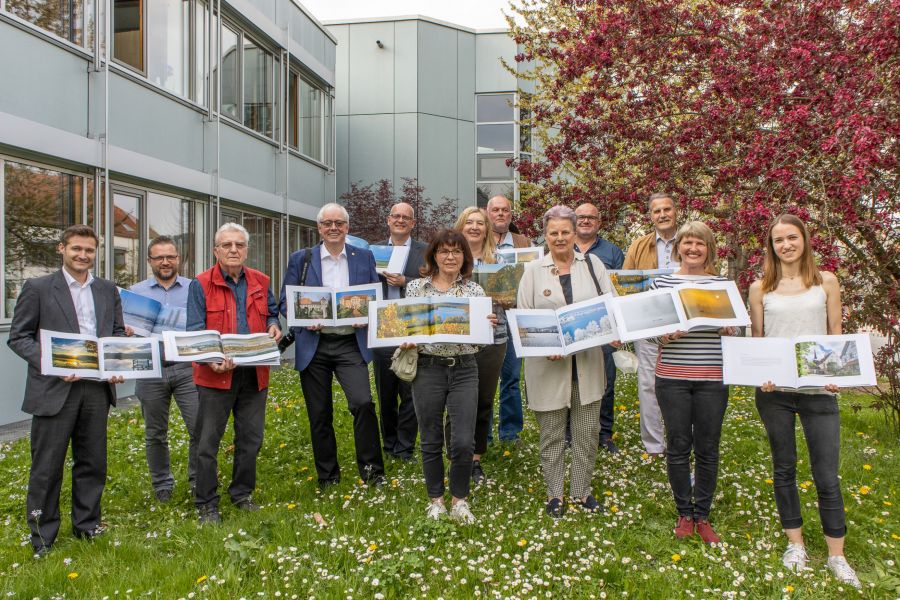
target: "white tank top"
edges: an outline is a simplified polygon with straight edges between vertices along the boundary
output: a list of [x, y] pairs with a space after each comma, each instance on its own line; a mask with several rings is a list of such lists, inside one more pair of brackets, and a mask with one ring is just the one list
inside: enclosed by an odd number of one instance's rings
[[804, 293], [793, 295], [785, 295], [772, 292], [766, 293], [763, 298], [764, 316], [764, 337], [779, 337], [790, 338], [802, 335], [827, 335], [827, 325], [826, 294], [821, 285], [814, 285]]

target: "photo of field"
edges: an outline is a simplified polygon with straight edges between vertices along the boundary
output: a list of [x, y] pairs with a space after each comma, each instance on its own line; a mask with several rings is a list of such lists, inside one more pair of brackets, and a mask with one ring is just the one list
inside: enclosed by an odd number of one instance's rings
[[855, 341], [840, 340], [832, 342], [800, 342], [795, 345], [795, 352], [797, 363], [797, 369], [799, 376], [815, 375], [829, 377], [857, 376], [861, 374], [858, 349]]
[[517, 256], [517, 263], [524, 263], [531, 262], [538, 259], [542, 256], [542, 252], [537, 249], [525, 252], [519, 252]]
[[332, 294], [328, 291], [302, 291], [295, 294], [293, 303], [294, 307], [294, 317], [297, 319], [327, 319], [329, 320], [333, 318], [332, 301]]
[[55, 337], [51, 337], [52, 367], [71, 369], [86, 369], [95, 370], [99, 369], [98, 346], [95, 341]]
[[266, 334], [251, 338], [226, 338], [222, 340], [222, 345], [223, 351], [229, 358], [250, 358], [265, 355], [273, 352], [278, 352], [277, 342]]
[[470, 307], [467, 299], [445, 298], [434, 302], [431, 306], [431, 312], [432, 334], [443, 334], [466, 335], [470, 334]]
[[566, 346], [579, 341], [610, 335], [613, 331], [613, 319], [609, 314], [606, 305], [602, 303], [566, 312], [560, 312], [559, 321]]
[[153, 370], [153, 360], [152, 345], [158, 342], [148, 339], [136, 339], [111, 342], [106, 341], [103, 346], [103, 355], [104, 371], [116, 371], [127, 372]]
[[425, 303], [400, 305], [395, 303], [391, 303], [377, 308], [377, 325], [376, 338], [381, 339], [386, 339], [411, 336], [412, 335], [426, 335], [430, 333], [428, 314], [429, 305]]
[[543, 347], [562, 348], [562, 343], [559, 338], [556, 318], [552, 315], [529, 315], [519, 314], [516, 320], [518, 333], [522, 347]]
[[376, 290], [372, 289], [370, 290], [360, 290], [340, 292], [336, 292], [337, 319], [364, 317], [368, 317], [368, 303], [377, 300]]
[[524, 264], [508, 264], [496, 263], [494, 264], [482, 264], [475, 268], [472, 279], [482, 287], [487, 295], [495, 301], [508, 307], [515, 306], [518, 286], [524, 272]]
[[214, 352], [223, 352], [222, 345], [217, 334], [205, 334], [205, 335], [186, 337], [178, 337], [174, 339], [179, 356], [185, 357]]
[[727, 290], [717, 289], [688, 289], [678, 290], [687, 319], [702, 317], [704, 318], [727, 319], [736, 318]]
[[374, 256], [376, 265], [376, 270], [380, 272], [388, 268], [393, 251], [393, 246], [385, 245], [370, 245], [369, 248], [372, 252]]

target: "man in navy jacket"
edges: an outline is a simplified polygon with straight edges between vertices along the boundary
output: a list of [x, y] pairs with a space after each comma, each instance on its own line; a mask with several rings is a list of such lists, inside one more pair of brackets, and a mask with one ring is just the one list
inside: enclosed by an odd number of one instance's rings
[[[302, 390], [306, 400], [316, 469], [320, 487], [340, 482], [336, 440], [333, 425], [332, 378], [336, 376], [345, 393], [353, 420], [354, 437], [359, 474], [362, 480], [381, 486], [385, 480], [377, 417], [370, 389], [367, 364], [373, 356], [367, 345], [367, 326], [293, 327], [296, 341], [295, 367], [300, 373]], [[322, 206], [317, 216], [318, 230], [323, 243], [308, 250], [301, 250], [291, 255], [283, 285], [300, 285], [302, 266], [307, 259], [306, 252], [310, 252], [304, 285], [336, 288], [379, 282], [372, 252], [346, 244], [346, 238], [349, 228], [349, 215], [342, 205], [331, 203]], [[286, 313], [286, 296], [282, 288], [280, 311]]]

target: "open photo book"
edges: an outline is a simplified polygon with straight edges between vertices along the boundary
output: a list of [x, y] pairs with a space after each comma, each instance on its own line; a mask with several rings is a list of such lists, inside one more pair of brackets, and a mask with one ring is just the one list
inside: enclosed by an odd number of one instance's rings
[[222, 334], [214, 330], [183, 332], [167, 331], [163, 333], [164, 351], [167, 360], [178, 362], [218, 362], [230, 357], [236, 365], [251, 366], [280, 365], [280, 353], [277, 342], [267, 333], [241, 334]]
[[125, 326], [131, 327], [135, 335], [161, 338], [162, 332], [167, 330], [184, 331], [186, 327], [186, 308], [167, 306], [153, 299], [125, 289], [119, 288]]
[[615, 290], [615, 295], [622, 296], [648, 291], [653, 281], [659, 276], [673, 273], [675, 269], [655, 269], [651, 270], [608, 270], [607, 272]]
[[490, 297], [422, 297], [377, 301], [370, 304], [370, 322], [368, 332], [368, 347], [393, 347], [405, 343], [441, 343], [492, 344], [494, 338], [492, 324], [487, 318], [492, 312], [492, 301]]
[[757, 337], [750, 338], [722, 337], [723, 380], [725, 384], [758, 386], [770, 381], [777, 386], [790, 388], [819, 387], [831, 384], [843, 387], [867, 386], [876, 385], [876, 376], [869, 334], [846, 334], [840, 335], [801, 336], [794, 338], [779, 338]]
[[511, 264], [525, 263], [540, 260], [544, 257], [544, 250], [543, 246], [532, 246], [534, 247], [516, 248], [507, 248], [495, 250], [495, 255], [497, 262]]
[[380, 282], [339, 288], [304, 286], [285, 286], [288, 327], [295, 327], [321, 325], [331, 326], [368, 324], [369, 320], [369, 303], [382, 299], [382, 286]]
[[402, 274], [405, 269], [409, 253], [409, 246], [379, 245], [370, 245], [369, 249], [374, 255], [376, 266], [376, 272], [379, 274], [387, 273], [394, 274]]
[[508, 319], [516, 356], [520, 358], [525, 357], [562, 355], [567, 356], [582, 350], [607, 344], [618, 339], [618, 332], [614, 321], [610, 313], [609, 304], [613, 294], [605, 294], [595, 298], [565, 306], [555, 310], [545, 309], [514, 309], [507, 312]]
[[158, 342], [152, 339], [128, 337], [109, 337], [99, 338], [89, 335], [54, 331], [41, 329], [40, 333], [41, 355], [41, 371], [42, 375], [61, 376], [76, 375], [84, 379], [106, 380], [113, 376], [120, 376], [128, 379], [161, 378], [161, 362]]
[[731, 280], [700, 285], [688, 283], [671, 288], [658, 289], [616, 297], [610, 303], [621, 341], [630, 341], [658, 336], [679, 331], [689, 331], [696, 328], [746, 326], [750, 324], [749, 315], [735, 283]]

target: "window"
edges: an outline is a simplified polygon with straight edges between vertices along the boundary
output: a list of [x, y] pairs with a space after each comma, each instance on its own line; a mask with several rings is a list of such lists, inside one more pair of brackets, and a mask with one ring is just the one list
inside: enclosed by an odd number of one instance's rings
[[485, 206], [490, 198], [496, 195], [504, 195], [514, 202], [516, 194], [515, 172], [506, 162], [516, 158], [521, 150], [521, 143], [517, 141], [516, 110], [514, 106], [515, 94], [485, 94], [476, 96], [476, 153], [476, 193], [478, 206]]
[[306, 80], [296, 72], [292, 71], [289, 78], [288, 92], [289, 112], [289, 132], [288, 139], [290, 146], [297, 150], [302, 154], [318, 161], [333, 165], [333, 137], [332, 133], [333, 101], [330, 95], [321, 88]]
[[114, 191], [112, 195], [113, 201], [112, 227], [113, 237], [113, 264], [114, 274], [113, 279], [118, 286], [126, 288], [141, 280], [142, 257], [141, 214], [143, 199], [143, 195], [135, 192]]
[[85, 9], [83, 0], [6, 0], [5, 9], [12, 14], [66, 40], [78, 45], [85, 45]]
[[281, 260], [281, 219], [232, 209], [221, 208], [219, 225], [229, 222], [234, 222], [240, 224], [246, 228], [250, 236], [246, 266], [261, 271], [270, 277], [272, 289], [276, 291], [280, 289], [280, 281], [282, 265]]
[[204, 258], [208, 253], [207, 240], [206, 203], [150, 192], [147, 197], [148, 242], [160, 235], [167, 235], [175, 240], [181, 259], [181, 275], [193, 278], [205, 268]]
[[309, 248], [316, 245], [318, 241], [318, 233], [317, 228], [297, 222], [291, 222], [288, 227], [288, 252], [292, 253], [305, 248]]
[[275, 94], [274, 83], [274, 59], [272, 54], [263, 49], [248, 37], [244, 36], [243, 49], [243, 121], [244, 125], [268, 137], [273, 137], [274, 98]]
[[207, 43], [215, 44], [215, 36], [208, 40], [208, 24], [209, 14], [206, 3], [197, 1], [195, 11], [194, 33], [195, 37], [194, 45], [193, 90], [193, 100], [206, 107], [207, 101], [207, 80], [210, 72], [207, 53]]
[[113, 14], [112, 18], [113, 40], [113, 56], [116, 60], [132, 67], [139, 71], [144, 73], [144, 57], [143, 0], [113, 0]]
[[89, 206], [93, 207], [93, 183], [91, 178], [13, 161], [0, 159], [0, 172], [3, 178], [0, 188], [3, 211], [3, 266], [4, 300], [2, 308], [2, 318], [11, 319], [16, 300], [26, 280], [54, 272], [62, 266], [57, 249], [58, 242], [63, 229], [74, 224], [85, 223]]
[[[190, 87], [190, 64], [191, 0], [154, 0], [147, 4], [147, 77], [153, 83], [177, 95], [185, 97], [189, 95]], [[198, 51], [203, 47], [198, 45]]]

